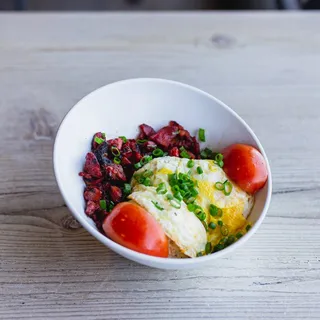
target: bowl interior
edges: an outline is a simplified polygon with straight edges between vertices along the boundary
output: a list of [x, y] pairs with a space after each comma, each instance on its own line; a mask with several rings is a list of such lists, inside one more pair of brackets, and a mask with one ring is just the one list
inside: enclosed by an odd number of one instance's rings
[[[154, 258], [131, 251], [116, 244], [99, 233], [91, 219], [86, 216], [84, 209], [83, 191], [84, 187], [82, 178], [77, 174], [82, 170], [86, 153], [89, 151], [92, 137], [95, 132], [102, 131], [106, 133], [108, 139], [122, 135], [129, 137], [136, 137], [139, 124], [146, 123], [157, 129], [165, 125], [171, 120], [177, 121], [193, 134], [197, 134], [198, 127], [205, 128], [207, 143], [202, 143], [202, 147], [207, 146], [217, 150], [236, 142], [249, 144], [258, 148], [265, 155], [259, 142], [247, 125], [231, 110], [213, 97], [197, 89], [178, 83], [170, 81], [153, 79], [138, 79], [118, 82], [98, 89], [81, 100], [67, 115], [60, 126], [56, 139], [54, 150], [54, 167], [57, 181], [63, 196], [69, 208], [82, 225], [98, 239], [119, 253], [133, 260], [148, 264], [145, 260], [177, 260], [169, 259]], [[270, 190], [270, 182], [256, 196], [255, 203], [249, 221], [256, 222], [263, 213]], [[184, 263], [201, 259], [183, 259]]]

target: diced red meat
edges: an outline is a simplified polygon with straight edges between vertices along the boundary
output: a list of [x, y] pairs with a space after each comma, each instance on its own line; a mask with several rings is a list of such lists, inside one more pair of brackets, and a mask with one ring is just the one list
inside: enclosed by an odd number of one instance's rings
[[200, 159], [200, 146], [197, 140], [196, 141], [196, 137], [192, 137], [194, 148], [194, 152], [197, 159]]
[[121, 161], [121, 165], [131, 165], [132, 164], [130, 160], [126, 157], [122, 157]]
[[168, 150], [168, 148], [175, 145], [177, 141], [177, 136], [179, 132], [177, 131], [176, 127], [171, 126], [168, 126], [164, 127], [154, 134], [150, 136], [150, 140], [154, 141], [157, 144]]
[[136, 152], [133, 153], [133, 157], [135, 161], [135, 162], [139, 162], [142, 158], [143, 156], [140, 154], [142, 153]]
[[83, 172], [90, 174], [93, 177], [99, 178], [103, 176], [102, 175], [99, 163], [94, 153], [90, 152], [86, 154], [86, 159]]
[[195, 159], [195, 155], [191, 152], [189, 151], [187, 151], [188, 155], [189, 153], [190, 159]]
[[155, 150], [157, 148], [157, 144], [155, 142], [151, 141], [146, 141], [143, 145], [143, 149], [150, 152], [151, 151]]
[[121, 138], [114, 138], [116, 139], [111, 139], [106, 142], [109, 144], [112, 148], [112, 146], [118, 148], [116, 149], [120, 150], [122, 149], [123, 141]]
[[179, 151], [180, 150], [176, 147], [173, 147], [169, 152], [169, 156], [179, 157], [180, 156]]
[[179, 124], [175, 121], [170, 121], [169, 124], [169, 126], [176, 128], [178, 130], [184, 130], [184, 128]]
[[128, 158], [129, 160], [132, 156], [133, 152], [130, 146], [131, 145], [129, 141], [127, 141], [127, 142], [123, 144], [121, 151], [122, 156]]
[[86, 188], [84, 192], [84, 196], [85, 200], [89, 201], [93, 201], [98, 202], [101, 198], [102, 197], [102, 193], [98, 188], [94, 187], [86, 187]]
[[117, 164], [112, 163], [112, 164], [105, 166], [104, 167], [106, 173], [108, 177], [112, 180], [119, 180], [126, 181], [126, 177], [122, 166]]
[[133, 152], [140, 152], [140, 150], [137, 143], [135, 139], [129, 139], [128, 142], [130, 147]]
[[111, 186], [110, 189], [110, 196], [113, 202], [116, 203], [120, 202], [120, 201], [122, 197], [122, 191], [119, 187], [115, 186]]
[[94, 134], [92, 142], [92, 151], [96, 150], [99, 146], [100, 144], [95, 141], [95, 139], [96, 137], [100, 139], [105, 140], [105, 137], [103, 133], [102, 132], [98, 132]]
[[152, 135], [155, 134], [155, 130], [150, 126], [146, 124], [141, 124], [139, 127], [140, 131], [140, 135], [139, 133], [138, 139], [144, 139], [148, 138]]
[[96, 211], [100, 209], [100, 205], [97, 203], [93, 201], [89, 200], [86, 205], [86, 209], [85, 212], [88, 216], [92, 216], [95, 212]]

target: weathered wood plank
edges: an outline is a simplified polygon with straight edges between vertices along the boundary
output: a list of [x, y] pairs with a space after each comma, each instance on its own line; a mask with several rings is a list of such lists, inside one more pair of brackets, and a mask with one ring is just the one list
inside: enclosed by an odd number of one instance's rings
[[[320, 241], [318, 232], [320, 221], [320, 144], [319, 140], [320, 128], [320, 53], [319, 16], [314, 14], [183, 14], [93, 14], [0, 15], [0, 149], [0, 318], [7, 319], [107, 319], [194, 319], [198, 318], [219, 319], [318, 319], [320, 310]], [[183, 81], [212, 93], [235, 109], [254, 129], [264, 145], [270, 159], [274, 181], [273, 201], [267, 218], [259, 231], [243, 248], [203, 269], [183, 271], [161, 271], [143, 267], [117, 256], [94, 239], [73, 220], [64, 205], [53, 176], [51, 158], [54, 135], [63, 116], [74, 103], [90, 91], [109, 82], [132, 77], [160, 77]]]

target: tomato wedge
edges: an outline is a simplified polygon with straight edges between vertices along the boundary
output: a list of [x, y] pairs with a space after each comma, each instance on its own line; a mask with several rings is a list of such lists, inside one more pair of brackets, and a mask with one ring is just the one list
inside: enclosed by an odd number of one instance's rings
[[151, 214], [150, 214], [143, 208], [136, 204], [128, 202], [123, 202], [116, 205], [109, 215], [105, 219], [103, 223], [103, 230], [108, 237], [119, 244], [135, 251], [158, 257], [168, 257], [168, 240], [162, 228]]
[[249, 145], [243, 144], [234, 144], [222, 150], [224, 164], [223, 168], [228, 177], [234, 182], [243, 190], [251, 194], [253, 194], [262, 188], [265, 184], [268, 178], [268, 174], [266, 162], [261, 153], [255, 148]]

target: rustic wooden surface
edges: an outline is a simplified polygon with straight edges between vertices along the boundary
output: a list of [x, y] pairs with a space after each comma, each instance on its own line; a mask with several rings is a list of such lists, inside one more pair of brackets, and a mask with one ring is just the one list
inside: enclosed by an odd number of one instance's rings
[[[316, 14], [224, 14], [102, 14], [0, 14], [0, 182], [0, 319], [244, 319], [320, 319], [320, 311], [320, 105], [320, 16]], [[116, 80], [133, 77], [163, 77], [189, 83], [207, 91], [223, 100], [247, 120], [260, 138], [270, 159], [274, 182], [273, 200], [267, 218], [255, 236], [239, 250], [203, 269], [182, 271], [162, 271], [141, 266], [119, 257], [94, 239], [72, 219], [59, 193], [52, 171], [52, 146], [57, 127], [64, 114], [83, 96], [98, 87]]]

